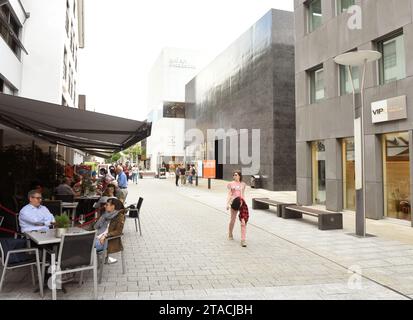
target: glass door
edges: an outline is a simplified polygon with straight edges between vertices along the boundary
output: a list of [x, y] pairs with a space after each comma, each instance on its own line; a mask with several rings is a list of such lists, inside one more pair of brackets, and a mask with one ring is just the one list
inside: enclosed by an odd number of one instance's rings
[[355, 159], [354, 138], [343, 139], [343, 176], [344, 208], [347, 210], [356, 211], [356, 201], [355, 178]]
[[326, 205], [326, 163], [325, 146], [324, 141], [318, 141], [312, 143], [312, 162], [313, 166], [312, 170], [313, 184], [313, 204]]
[[408, 132], [388, 134], [383, 136], [384, 156], [384, 184], [385, 206], [385, 214], [387, 217], [411, 221], [411, 208], [410, 185], [410, 158], [409, 153], [410, 149], [409, 142], [409, 136]]

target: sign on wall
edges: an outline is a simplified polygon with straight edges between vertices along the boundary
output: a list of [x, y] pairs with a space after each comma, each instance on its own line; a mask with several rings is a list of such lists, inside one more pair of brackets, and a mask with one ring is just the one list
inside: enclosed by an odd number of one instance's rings
[[385, 100], [374, 102], [371, 104], [372, 110], [372, 123], [379, 123], [403, 119], [407, 119], [407, 96], [401, 96]]
[[214, 160], [207, 160], [203, 161], [203, 178], [206, 179], [215, 179], [216, 177], [216, 161]]

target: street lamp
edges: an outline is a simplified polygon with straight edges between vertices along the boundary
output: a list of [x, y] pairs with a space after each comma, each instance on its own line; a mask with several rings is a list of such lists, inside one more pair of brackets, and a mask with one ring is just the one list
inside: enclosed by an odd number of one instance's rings
[[[364, 97], [365, 77], [367, 64], [378, 60], [383, 56], [380, 52], [368, 50], [361, 50], [347, 53], [337, 56], [334, 60], [337, 64], [347, 66], [352, 86], [354, 111], [354, 136], [355, 158], [356, 198], [357, 205], [356, 208], [356, 236], [366, 237], [366, 192], [365, 169], [365, 150], [364, 121]], [[362, 77], [360, 85], [361, 107], [360, 115], [357, 117], [356, 108], [356, 92], [354, 82], [353, 80], [352, 67], [362, 67], [363, 69]]]

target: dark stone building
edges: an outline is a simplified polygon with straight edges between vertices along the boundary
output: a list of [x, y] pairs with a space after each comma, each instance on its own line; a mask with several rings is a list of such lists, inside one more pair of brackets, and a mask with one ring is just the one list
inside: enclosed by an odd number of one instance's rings
[[[252, 148], [252, 130], [260, 129], [259, 169], [257, 173], [262, 176], [262, 188], [278, 191], [295, 190], [296, 181], [295, 148], [295, 123], [294, 22], [293, 13], [273, 9], [264, 16], [192, 80], [186, 87], [186, 131], [195, 128], [202, 130], [206, 141], [208, 129], [222, 129], [228, 133], [230, 129], [235, 129], [239, 138], [241, 129], [248, 129], [249, 135], [248, 143], [250, 156]], [[247, 168], [252, 166], [238, 162], [230, 164], [230, 133], [224, 137], [217, 137], [215, 142], [201, 144], [187, 143], [187, 160], [204, 160], [223, 159], [225, 164], [217, 166], [217, 178], [231, 180], [233, 169]], [[247, 145], [241, 141], [238, 156], [242, 147]], [[249, 177], [243, 179], [248, 183]]]

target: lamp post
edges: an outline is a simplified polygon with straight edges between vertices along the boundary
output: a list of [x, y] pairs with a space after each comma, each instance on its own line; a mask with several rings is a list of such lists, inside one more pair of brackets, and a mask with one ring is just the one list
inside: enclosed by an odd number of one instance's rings
[[[337, 64], [347, 67], [352, 85], [354, 112], [354, 136], [355, 158], [356, 198], [356, 235], [362, 237], [366, 237], [366, 192], [365, 169], [365, 147], [364, 124], [364, 93], [366, 69], [368, 63], [374, 62], [380, 59], [382, 55], [380, 52], [368, 50], [363, 50], [359, 51], [351, 52], [337, 56], [334, 60]], [[361, 108], [359, 116], [357, 115], [356, 108], [356, 91], [352, 71], [352, 67], [362, 67], [363, 69], [360, 87]]]

